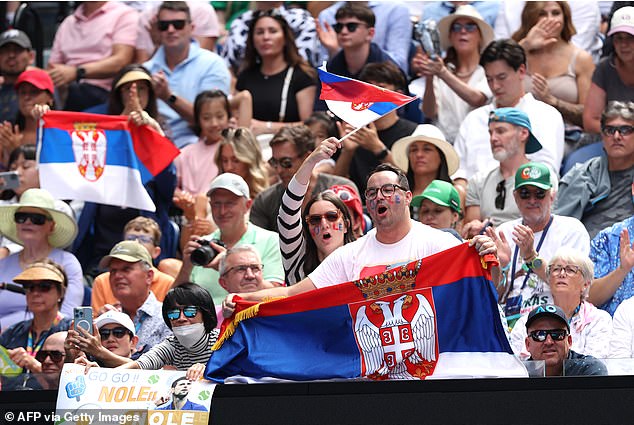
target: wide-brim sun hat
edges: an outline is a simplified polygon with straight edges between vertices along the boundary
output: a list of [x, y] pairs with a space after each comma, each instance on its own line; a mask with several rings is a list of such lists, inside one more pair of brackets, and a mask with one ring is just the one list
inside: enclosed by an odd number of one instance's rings
[[452, 145], [447, 141], [442, 131], [435, 126], [430, 124], [422, 124], [417, 126], [413, 133], [409, 136], [404, 137], [395, 142], [391, 149], [393, 159], [396, 165], [404, 171], [407, 172], [409, 165], [409, 146], [416, 141], [422, 141], [434, 145], [441, 151], [445, 158], [448, 169], [448, 174], [452, 175], [458, 170], [460, 162], [458, 155]]
[[77, 225], [73, 217], [55, 208], [55, 200], [50, 193], [43, 189], [36, 188], [32, 188], [23, 193], [18, 203], [9, 205], [4, 205], [0, 206], [0, 233], [8, 239], [23, 246], [23, 244], [17, 233], [17, 226], [14, 220], [14, 214], [19, 210], [23, 208], [34, 208], [41, 209], [52, 218], [55, 223], [53, 231], [48, 237], [48, 241], [51, 246], [57, 248], [64, 248], [70, 245], [74, 241], [78, 230]]
[[482, 17], [474, 7], [470, 5], [462, 5], [457, 8], [454, 13], [446, 16], [439, 21], [438, 25], [438, 29], [440, 37], [440, 42], [442, 50], [447, 50], [451, 45], [449, 36], [450, 32], [450, 28], [453, 21], [459, 18], [467, 18], [473, 20], [477, 25], [480, 31], [481, 36], [480, 51], [482, 51], [495, 39], [494, 30]]

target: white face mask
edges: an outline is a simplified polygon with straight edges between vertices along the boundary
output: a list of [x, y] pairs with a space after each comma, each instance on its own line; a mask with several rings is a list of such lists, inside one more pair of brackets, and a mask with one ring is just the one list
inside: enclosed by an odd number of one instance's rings
[[173, 327], [172, 331], [177, 339], [184, 347], [189, 349], [202, 339], [205, 334], [205, 330], [204, 323], [196, 323], [194, 324], [181, 326], [177, 327]]

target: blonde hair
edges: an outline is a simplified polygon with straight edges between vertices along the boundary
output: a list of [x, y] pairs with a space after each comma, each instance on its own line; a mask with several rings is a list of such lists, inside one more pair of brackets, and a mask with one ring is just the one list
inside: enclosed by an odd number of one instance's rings
[[245, 163], [248, 167], [248, 174], [245, 179], [249, 187], [251, 199], [268, 187], [268, 174], [262, 154], [260, 146], [253, 134], [248, 128], [241, 127], [236, 129], [227, 129], [223, 131], [223, 138], [216, 152], [214, 159], [220, 174], [226, 171], [222, 169], [222, 162], [220, 157], [223, 146], [230, 146], [233, 150], [235, 156], [240, 162]]
[[126, 223], [124, 230], [124, 235], [130, 231], [140, 231], [148, 233], [152, 235], [154, 245], [159, 247], [162, 235], [160, 228], [157, 222], [150, 218], [142, 216], [138, 216]]

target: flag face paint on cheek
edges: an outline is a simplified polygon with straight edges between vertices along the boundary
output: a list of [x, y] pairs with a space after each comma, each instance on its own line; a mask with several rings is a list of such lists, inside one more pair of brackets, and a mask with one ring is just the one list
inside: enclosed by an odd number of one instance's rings
[[368, 208], [372, 210], [376, 210], [377, 204], [376, 200], [371, 200], [370, 202], [369, 200]]
[[321, 226], [319, 225], [312, 227], [311, 233], [315, 236], [318, 236], [320, 234], [321, 230]]
[[400, 204], [401, 202], [401, 196], [396, 194], [395, 194], [393, 198], [395, 204]]

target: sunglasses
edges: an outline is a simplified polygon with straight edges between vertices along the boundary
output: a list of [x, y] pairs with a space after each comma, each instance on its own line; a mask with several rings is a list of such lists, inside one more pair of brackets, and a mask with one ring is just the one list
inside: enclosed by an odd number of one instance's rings
[[323, 214], [312, 214], [305, 217], [305, 221], [312, 226], [316, 226], [320, 224], [324, 218], [329, 222], [334, 223], [339, 219], [341, 213], [338, 209], [337, 211], [328, 211]]
[[41, 283], [23, 284], [23, 287], [26, 293], [35, 292], [41, 292], [43, 293], [48, 292], [53, 288], [54, 284], [50, 282], [39, 282]]
[[397, 188], [406, 191], [407, 189], [398, 185], [394, 184], [386, 184], [378, 188], [370, 188], [365, 191], [366, 200], [372, 200], [376, 198], [379, 191], [380, 191], [384, 198], [390, 198], [395, 192]]
[[578, 266], [570, 265], [564, 266], [558, 265], [554, 265], [556, 266], [549, 266], [548, 269], [548, 273], [553, 275], [557, 275], [561, 274], [562, 271], [564, 271], [566, 276], [573, 276], [580, 272], [580, 268]]
[[15, 212], [14, 219], [15, 223], [21, 224], [25, 223], [28, 218], [32, 224], [37, 225], [44, 225], [46, 221], [52, 220], [52, 218], [46, 215], [41, 213], [19, 212]]
[[611, 126], [607, 125], [602, 128], [602, 132], [606, 135], [613, 136], [617, 131], [623, 136], [629, 135], [630, 134], [634, 132], [634, 126], [627, 125], [617, 126]]
[[191, 318], [195, 317], [199, 310], [197, 306], [187, 306], [183, 307], [178, 307], [171, 309], [167, 311], [167, 317], [171, 320], [175, 320], [180, 319], [181, 311], [185, 318]]
[[550, 330], [536, 330], [529, 333], [529, 336], [536, 342], [544, 342], [547, 338], [549, 334], [553, 341], [561, 341], [565, 339], [568, 334], [568, 331], [564, 329], [552, 329]]
[[267, 161], [271, 167], [275, 168], [279, 166], [286, 169], [289, 169], [293, 167], [293, 159], [295, 158], [289, 157], [283, 157], [279, 159], [275, 158], [271, 158]]
[[546, 194], [546, 190], [539, 189], [532, 191], [526, 188], [520, 188], [518, 192], [518, 196], [523, 200], [526, 200], [532, 198], [530, 197], [535, 197], [535, 198], [540, 200], [545, 198]]
[[130, 241], [137, 241], [141, 243], [148, 244], [155, 244], [153, 238], [149, 236], [145, 235], [133, 235], [131, 234], [126, 236], [125, 240]]
[[246, 274], [247, 270], [251, 270], [253, 274], [256, 274], [261, 272], [263, 268], [263, 265], [259, 264], [251, 264], [247, 265], [240, 265], [232, 267], [226, 270], [222, 275], [226, 275], [232, 272], [242, 275]]
[[170, 25], [172, 25], [173, 26], [175, 30], [182, 30], [187, 22], [187, 21], [183, 19], [178, 19], [180, 20], [162, 20], [158, 21], [158, 29], [163, 32], [168, 30]]
[[99, 332], [101, 340], [106, 340], [110, 337], [111, 333], [115, 338], [120, 339], [124, 337], [126, 335], [132, 335], [132, 333], [127, 329], [123, 327], [114, 327], [116, 328], [108, 329], [100, 329]]
[[62, 361], [64, 357], [64, 353], [59, 351], [43, 350], [41, 350], [36, 353], [35, 359], [42, 363], [46, 360], [46, 358], [50, 357], [52, 361], [56, 363]]
[[359, 26], [362, 25], [367, 26], [367, 24], [359, 22], [350, 22], [346, 23], [337, 23], [332, 26], [332, 27], [337, 34], [341, 33], [344, 27], [348, 30], [347, 31], [351, 33], [356, 31]]
[[496, 188], [497, 195], [495, 199], [495, 207], [500, 210], [504, 209], [506, 195], [506, 191], [505, 182], [504, 180], [500, 182], [499, 182]]
[[255, 11], [253, 14], [253, 18], [255, 19], [261, 17], [283, 18], [283, 16], [280, 9], [278, 8], [271, 8], [273, 9]]
[[470, 33], [474, 32], [478, 30], [478, 25], [475, 23], [468, 23], [464, 24], [458, 23], [453, 23], [450, 28], [450, 31], [456, 33], [462, 32], [463, 28], [466, 32]]

